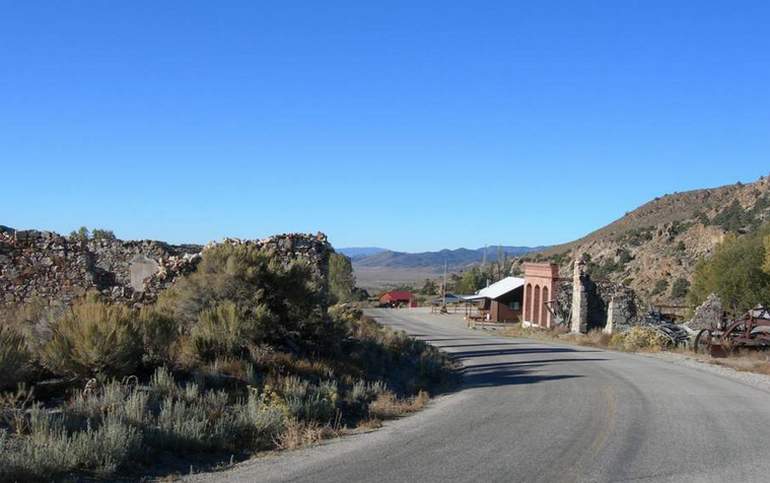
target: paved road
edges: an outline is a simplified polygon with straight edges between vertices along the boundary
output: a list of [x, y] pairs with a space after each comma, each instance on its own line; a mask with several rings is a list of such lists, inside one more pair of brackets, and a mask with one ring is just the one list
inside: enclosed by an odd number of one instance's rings
[[422, 412], [390, 423], [376, 432], [339, 439], [318, 447], [252, 460], [225, 472], [196, 476], [195, 480], [214, 481], [372, 482], [453, 481], [473, 482], [490, 481], [710, 481], [719, 482], [770, 481], [770, 393], [724, 377], [647, 357], [517, 339], [501, 338], [464, 328], [457, 320], [418, 311], [385, 309], [372, 312], [381, 322], [438, 345], [464, 364], [464, 385], [455, 393], [438, 398]]

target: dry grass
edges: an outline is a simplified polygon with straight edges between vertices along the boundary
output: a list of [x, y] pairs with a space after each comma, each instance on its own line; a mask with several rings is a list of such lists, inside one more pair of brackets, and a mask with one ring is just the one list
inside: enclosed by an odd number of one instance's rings
[[284, 431], [277, 436], [275, 443], [277, 448], [283, 450], [291, 450], [319, 443], [320, 441], [340, 436], [343, 432], [340, 428], [330, 425], [322, 425], [316, 422], [303, 422], [293, 419], [288, 422]]
[[571, 334], [566, 327], [558, 327], [554, 329], [525, 328], [518, 325], [502, 330], [501, 334], [508, 337], [521, 337], [547, 341], [555, 341], [582, 346], [619, 350], [629, 352], [659, 351], [665, 348], [667, 339], [651, 328], [642, 326], [637, 326], [624, 333], [607, 334], [598, 329], [590, 331], [586, 334]]
[[742, 350], [732, 354], [727, 357], [714, 357], [708, 354], [696, 354], [688, 350], [677, 350], [676, 352], [694, 359], [700, 362], [721, 366], [733, 369], [740, 372], [748, 372], [766, 375], [770, 375], [770, 353], [763, 351]]
[[425, 391], [420, 391], [415, 397], [404, 399], [397, 398], [393, 393], [388, 391], [381, 394], [373, 401], [369, 404], [369, 410], [371, 417], [383, 420], [396, 418], [419, 410], [425, 406], [430, 398], [429, 394]]

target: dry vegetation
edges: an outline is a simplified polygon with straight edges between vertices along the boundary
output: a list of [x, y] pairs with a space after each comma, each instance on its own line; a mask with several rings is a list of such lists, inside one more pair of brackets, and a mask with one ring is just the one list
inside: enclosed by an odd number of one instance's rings
[[379, 421], [417, 410], [428, 401], [428, 391], [438, 390], [453, 379], [448, 360], [432, 346], [384, 328], [348, 306], [335, 306], [326, 311], [321, 290], [302, 262], [280, 263], [269, 254], [245, 246], [222, 246], [208, 251], [198, 269], [161, 296], [157, 305], [138, 311], [89, 297], [68, 308], [39, 305], [24, 307], [1, 318], [0, 331], [0, 480], [41, 481], [77, 474], [107, 478], [119, 474], [143, 475], [172, 454], [174, 459], [205, 454], [214, 464], [247, 457], [257, 451], [295, 448], [343, 433], [348, 428], [377, 426]]
[[521, 323], [516, 326], [502, 330], [502, 334], [509, 337], [523, 337], [549, 341], [559, 341], [578, 345], [631, 352], [644, 351], [659, 351], [665, 349], [669, 341], [666, 337], [651, 328], [642, 326], [636, 326], [625, 332], [613, 334], [606, 334], [599, 330], [594, 330], [584, 335], [571, 334], [566, 327], [561, 327], [551, 330], [521, 327]]

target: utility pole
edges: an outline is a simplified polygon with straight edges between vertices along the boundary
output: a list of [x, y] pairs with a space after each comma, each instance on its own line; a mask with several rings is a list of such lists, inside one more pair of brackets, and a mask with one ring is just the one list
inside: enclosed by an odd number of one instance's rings
[[446, 302], [447, 280], [447, 261], [445, 260], [444, 272], [443, 285], [443, 297], [442, 306], [445, 310], [446, 308]]

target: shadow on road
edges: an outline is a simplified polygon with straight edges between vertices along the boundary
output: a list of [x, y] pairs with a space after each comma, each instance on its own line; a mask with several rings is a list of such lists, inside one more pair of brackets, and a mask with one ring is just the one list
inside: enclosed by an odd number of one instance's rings
[[467, 389], [485, 387], [490, 387], [533, 384], [539, 382], [577, 378], [584, 376], [574, 374], [554, 375], [545, 375], [529, 374], [528, 371], [515, 369], [503, 370], [496, 369], [488, 371], [471, 371], [463, 373], [462, 389]]
[[449, 345], [438, 345], [436, 346], [443, 349], [448, 348], [457, 348], [470, 347], [499, 346], [504, 346], [519, 345], [522, 343], [483, 343], [481, 344], [471, 344]]
[[572, 353], [601, 352], [593, 350], [577, 350], [569, 348], [549, 347], [542, 348], [528, 347], [520, 348], [460, 351], [448, 353], [453, 360], [466, 365], [460, 370], [462, 381], [459, 389], [532, 384], [547, 381], [570, 379], [584, 377], [578, 374], [551, 374], [543, 373], [548, 366], [589, 362], [600, 362], [608, 359], [593, 357], [572, 357], [537, 359], [522, 358], [518, 360], [510, 360], [498, 362], [483, 362], [477, 365], [476, 361], [485, 357], [514, 356], [534, 354], [563, 354], [567, 355]]
[[578, 350], [567, 348], [561, 348], [551, 347], [543, 348], [530, 347], [526, 348], [518, 348], [491, 350], [449, 351], [446, 351], [453, 360], [481, 357], [490, 357], [510, 355], [535, 354], [560, 353], [579, 353], [602, 352], [594, 350]]

